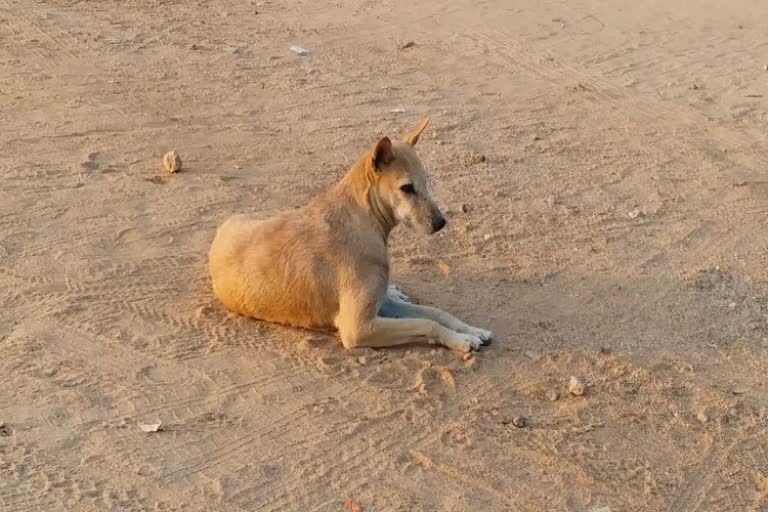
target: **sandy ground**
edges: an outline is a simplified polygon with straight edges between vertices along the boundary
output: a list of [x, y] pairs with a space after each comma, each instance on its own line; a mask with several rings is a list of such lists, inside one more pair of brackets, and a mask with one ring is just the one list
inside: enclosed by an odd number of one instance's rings
[[[339, 511], [351, 499], [366, 511], [768, 511], [768, 288], [767, 255], [768, 13], [763, 0], [672, 2], [650, 1], [290, 0], [255, 2], [0, 0], [0, 422], [0, 511]], [[499, 341], [468, 362], [453, 352], [422, 347], [346, 353], [334, 337], [230, 317], [211, 295], [206, 254], [217, 225], [233, 212], [271, 213], [300, 205], [333, 182], [381, 135], [402, 135], [428, 113], [434, 122], [419, 150], [434, 176], [437, 199], [450, 216], [449, 228], [433, 239], [398, 230], [391, 244], [395, 278], [412, 297], [497, 332]], [[172, 147], [185, 159], [185, 172], [164, 177], [159, 158]], [[567, 395], [572, 374], [590, 383], [585, 397]], [[165, 430], [145, 435], [138, 425], [158, 420]], [[287, 50], [294, 43], [312, 50], [303, 58]], [[526, 428], [511, 425], [514, 416], [526, 417]]]

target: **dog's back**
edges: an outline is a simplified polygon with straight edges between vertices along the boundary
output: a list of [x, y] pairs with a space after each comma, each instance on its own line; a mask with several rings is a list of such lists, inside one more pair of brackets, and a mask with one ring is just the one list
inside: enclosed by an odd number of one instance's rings
[[[360, 253], [372, 248], [371, 242], [360, 239], [367, 234], [358, 224], [359, 216], [355, 215], [354, 207], [331, 191], [301, 209], [288, 212], [267, 220], [260, 220], [248, 215], [233, 215], [218, 229], [209, 254], [210, 270], [215, 294], [229, 310], [243, 315], [274, 322], [309, 328], [332, 328], [339, 309], [338, 291], [339, 283], [349, 271], [359, 272]], [[382, 258], [366, 259], [370, 271], [386, 263], [386, 247]], [[371, 254], [381, 254], [381, 248], [376, 248]]]
[[[326, 290], [335, 288], [329, 283], [336, 280], [332, 270], [334, 266], [324, 261], [328, 256], [320, 249], [321, 241], [329, 237], [315, 223], [298, 217], [295, 212], [290, 212], [262, 222], [248, 215], [236, 215], [228, 219], [218, 230], [209, 254], [209, 260], [214, 292], [227, 308], [240, 314], [270, 321], [305, 327], [328, 327], [338, 309], [338, 301], [327, 297]], [[315, 268], [324, 268], [323, 272], [317, 273]]]

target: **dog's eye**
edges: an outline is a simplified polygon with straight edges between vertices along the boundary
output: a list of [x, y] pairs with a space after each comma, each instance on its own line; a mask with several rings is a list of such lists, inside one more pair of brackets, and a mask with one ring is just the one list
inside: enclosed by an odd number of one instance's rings
[[405, 184], [400, 187], [401, 191], [407, 194], [411, 195], [416, 193], [415, 189], [413, 185], [414, 184]]

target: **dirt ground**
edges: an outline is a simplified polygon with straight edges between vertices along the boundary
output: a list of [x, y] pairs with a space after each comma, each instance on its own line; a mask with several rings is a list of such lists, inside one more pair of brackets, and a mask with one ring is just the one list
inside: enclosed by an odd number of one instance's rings
[[[672, 2], [650, 1], [290, 0], [251, 2], [0, 0], [0, 511], [342, 511], [347, 500], [371, 511], [768, 511], [768, 177], [767, 11], [763, 0]], [[346, 352], [333, 335], [295, 330], [229, 316], [211, 294], [206, 255], [216, 227], [231, 213], [250, 211], [265, 216], [300, 205], [334, 182], [381, 135], [401, 136], [428, 113], [433, 121], [418, 149], [432, 173], [438, 201], [450, 217], [448, 228], [432, 239], [398, 229], [391, 245], [395, 281], [411, 296], [497, 333], [498, 341], [469, 361], [447, 350], [424, 347]], [[158, 166], [170, 148], [180, 153], [186, 170], [166, 177]], [[567, 394], [571, 375], [589, 383], [584, 397]], [[164, 430], [146, 435], [138, 425], [159, 420]], [[311, 54], [294, 55], [289, 46], [303, 45]], [[516, 415], [528, 419], [523, 429], [510, 423]]]

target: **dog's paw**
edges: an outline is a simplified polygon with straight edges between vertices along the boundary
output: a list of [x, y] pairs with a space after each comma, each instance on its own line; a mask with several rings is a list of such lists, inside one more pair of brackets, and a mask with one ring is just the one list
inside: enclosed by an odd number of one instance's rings
[[494, 336], [493, 332], [480, 328], [472, 327], [471, 333], [481, 339], [484, 345], [489, 344], [493, 340]]
[[391, 299], [398, 300], [404, 302], [411, 302], [409, 296], [403, 293], [399, 287], [395, 284], [390, 284], [387, 290], [387, 294]]
[[484, 343], [482, 339], [474, 334], [459, 333], [455, 333], [448, 339], [443, 340], [442, 344], [447, 347], [462, 352], [468, 352], [477, 351]]

